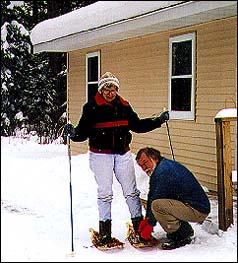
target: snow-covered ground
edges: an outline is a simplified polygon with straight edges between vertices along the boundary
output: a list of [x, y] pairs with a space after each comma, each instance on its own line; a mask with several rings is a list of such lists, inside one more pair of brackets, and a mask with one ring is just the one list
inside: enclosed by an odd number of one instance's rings
[[[89, 227], [98, 228], [98, 216], [96, 194], [97, 187], [88, 163], [88, 154], [82, 154], [72, 157], [72, 174], [73, 212], [73, 232], [74, 256], [71, 255], [71, 238], [69, 176], [69, 162], [67, 146], [60, 144], [41, 145], [31, 141], [1, 137], [1, 262], [139, 262], [237, 262], [237, 201], [233, 202], [234, 224], [226, 231], [218, 230], [218, 205], [216, 197], [211, 197], [212, 211], [207, 221], [202, 224], [192, 223], [196, 236], [194, 243], [171, 251], [164, 251], [157, 249], [142, 251], [131, 247], [126, 239], [126, 223], [130, 218], [129, 212], [123, 197], [120, 186], [115, 179], [114, 184], [114, 197], [112, 205], [112, 234], [126, 243], [124, 249], [107, 252], [100, 251], [91, 245]], [[146, 194], [147, 177], [136, 165], [138, 184], [142, 194]], [[160, 237], [166, 235], [158, 224], [155, 228], [155, 235]]]

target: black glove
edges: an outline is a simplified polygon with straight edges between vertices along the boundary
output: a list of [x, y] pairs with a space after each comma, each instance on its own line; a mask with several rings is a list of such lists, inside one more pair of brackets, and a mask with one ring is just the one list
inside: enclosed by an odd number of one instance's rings
[[68, 134], [71, 139], [75, 137], [75, 129], [73, 125], [71, 124], [66, 124], [64, 128], [64, 135], [68, 136]]
[[154, 119], [157, 123], [161, 125], [165, 122], [169, 120], [169, 111], [165, 110], [167, 111], [163, 111], [159, 116]]

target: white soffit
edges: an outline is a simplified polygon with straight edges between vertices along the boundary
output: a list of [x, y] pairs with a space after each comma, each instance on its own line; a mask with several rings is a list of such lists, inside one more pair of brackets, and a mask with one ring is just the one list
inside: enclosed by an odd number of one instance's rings
[[[120, 1], [124, 5], [118, 4], [114, 6], [112, 5], [118, 1], [113, 2], [101, 1], [89, 6], [91, 10], [86, 7], [74, 11], [60, 17], [44, 21], [35, 26], [32, 32], [31, 37], [35, 53], [43, 51], [56, 52], [66, 52], [89, 47], [139, 36], [193, 25], [233, 16], [237, 16], [237, 1], [137, 1]], [[104, 14], [102, 18], [98, 13], [95, 13], [95, 22], [100, 18], [101, 24], [96, 27], [89, 21], [87, 25], [82, 22], [85, 27], [75, 31], [70, 30], [70, 25], [63, 20], [71, 15], [76, 15], [72, 12], [83, 10], [82, 16], [78, 15], [78, 20], [73, 23], [80, 23], [80, 19], [90, 19], [94, 22], [93, 7], [99, 6], [100, 3], [110, 3], [116, 15], [109, 20], [108, 25], [103, 19], [105, 16], [105, 10], [101, 9], [97, 9], [100, 14], [100, 11]], [[54, 34], [50, 34], [54, 28], [58, 29], [60, 24], [62, 33]], [[128, 8], [133, 10], [133, 5], [139, 7], [133, 12], [128, 12]], [[160, 2], [160, 8], [156, 11], [156, 2]], [[143, 13], [138, 3], [143, 3]], [[46, 37], [39, 37], [44, 33]], [[47, 25], [51, 27], [48, 32]], [[145, 2], [147, 4], [145, 9]]]

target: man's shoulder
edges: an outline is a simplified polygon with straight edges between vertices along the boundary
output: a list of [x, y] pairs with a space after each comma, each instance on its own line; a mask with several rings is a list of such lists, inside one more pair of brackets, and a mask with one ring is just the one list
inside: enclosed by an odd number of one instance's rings
[[165, 165], [172, 164], [172, 160], [169, 159], [165, 157], [162, 157], [158, 165], [158, 167], [161, 167]]
[[162, 157], [161, 161], [160, 161], [155, 170], [155, 174], [158, 175], [162, 176], [168, 173], [169, 171], [174, 169], [174, 167], [178, 164], [174, 161], [166, 158], [167, 157]]

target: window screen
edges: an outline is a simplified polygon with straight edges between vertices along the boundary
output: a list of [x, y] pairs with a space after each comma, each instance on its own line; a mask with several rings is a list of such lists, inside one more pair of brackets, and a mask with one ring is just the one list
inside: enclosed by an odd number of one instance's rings
[[194, 34], [188, 34], [179, 36], [170, 38], [170, 59], [169, 94], [169, 103], [170, 117], [173, 119], [194, 119], [194, 49], [195, 43], [194, 38]]
[[87, 99], [88, 101], [94, 97], [98, 89], [98, 82], [100, 75], [100, 52], [96, 52], [92, 53], [88, 53], [86, 59], [86, 64], [87, 68], [86, 71], [87, 77], [86, 75], [87, 81]]

